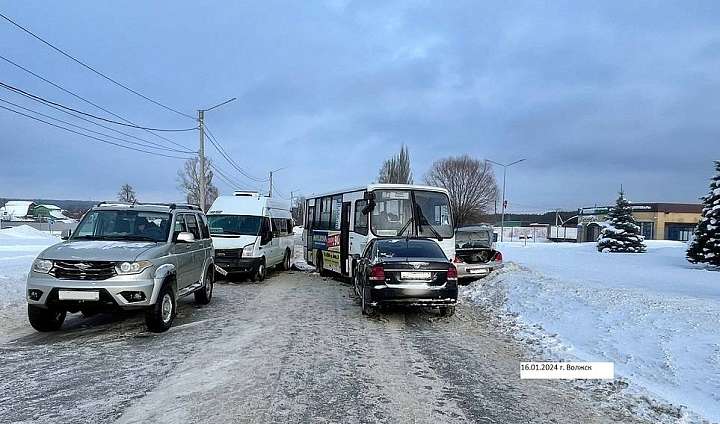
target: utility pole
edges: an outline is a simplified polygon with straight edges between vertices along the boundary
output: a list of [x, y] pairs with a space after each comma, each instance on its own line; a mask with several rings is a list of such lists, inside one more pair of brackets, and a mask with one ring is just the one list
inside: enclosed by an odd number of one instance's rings
[[527, 159], [521, 159], [508, 164], [504, 164], [487, 159], [486, 161], [503, 167], [503, 181], [502, 192], [501, 215], [501, 224], [500, 241], [502, 242], [504, 238], [504, 229], [505, 213], [507, 204], [505, 199], [506, 179], [506, 174], [507, 168], [511, 166], [526, 160]]
[[207, 185], [206, 176], [206, 172], [205, 141], [204, 113], [236, 100], [236, 98], [234, 97], [207, 109], [198, 109], [199, 148], [198, 152], [199, 178], [199, 193], [200, 199], [198, 199], [199, 207], [205, 212], [208, 205], [205, 204], [206, 200]]
[[204, 135], [204, 110], [200, 109], [198, 110], [199, 136], [199, 152], [198, 150], [199, 158], [199, 196], [198, 203], [203, 212], [207, 211], [205, 203], [206, 197], [206, 189], [207, 185], [205, 168]]
[[281, 170], [286, 169], [286, 167], [282, 167], [277, 169], [269, 171], [269, 192], [268, 197], [272, 197], [273, 189], [273, 173]]

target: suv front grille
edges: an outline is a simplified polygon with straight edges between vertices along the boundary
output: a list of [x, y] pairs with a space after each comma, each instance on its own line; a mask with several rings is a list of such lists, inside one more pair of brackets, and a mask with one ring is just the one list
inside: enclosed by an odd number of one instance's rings
[[80, 280], [104, 280], [112, 277], [116, 275], [114, 262], [102, 261], [54, 261], [50, 274], [59, 279]]

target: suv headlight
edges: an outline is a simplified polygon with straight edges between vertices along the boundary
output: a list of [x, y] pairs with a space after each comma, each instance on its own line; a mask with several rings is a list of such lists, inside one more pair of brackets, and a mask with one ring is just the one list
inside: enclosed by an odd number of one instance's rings
[[251, 257], [253, 256], [255, 243], [251, 243], [243, 247], [242, 252], [242, 257]]
[[151, 261], [140, 261], [136, 262], [124, 262], [116, 264], [115, 268], [117, 275], [123, 275], [138, 274], [142, 272], [153, 265]]
[[40, 259], [38, 258], [33, 262], [32, 269], [34, 272], [43, 273], [49, 273], [53, 266], [53, 262], [50, 260]]

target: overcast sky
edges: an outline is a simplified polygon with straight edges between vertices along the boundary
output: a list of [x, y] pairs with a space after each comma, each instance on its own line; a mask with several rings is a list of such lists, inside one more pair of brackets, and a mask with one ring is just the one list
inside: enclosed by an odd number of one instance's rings
[[[239, 100], [205, 114], [208, 126], [239, 165], [251, 175], [264, 178], [271, 169], [288, 167], [275, 175], [280, 194], [318, 192], [373, 182], [383, 159], [397, 152], [403, 142], [409, 146], [416, 183], [421, 180], [435, 159], [464, 153], [501, 162], [528, 159], [508, 171], [508, 195], [510, 211], [574, 208], [612, 201], [621, 183], [633, 201], [692, 202], [705, 193], [713, 168], [711, 161], [720, 157], [720, 2], [681, 1], [523, 2], [440, 1], [408, 2], [368, 1], [284, 2], [176, 1], [83, 1], [63, 2], [29, 1], [0, 3], [1, 12], [133, 89], [189, 114], [235, 96]], [[112, 199], [125, 181], [135, 187], [141, 200], [181, 200], [175, 177], [182, 160], [154, 157], [109, 146], [0, 110], [0, 197], [88, 199]], [[136, 123], [154, 127], [191, 127], [195, 123], [112, 85], [0, 19], [0, 54]], [[0, 60], [0, 81], [92, 113], [107, 115]], [[214, 163], [247, 188], [259, 185], [238, 174], [208, 145]], [[62, 115], [0, 89], [0, 98], [56, 116]], [[190, 149], [197, 150], [198, 134], [194, 132], [164, 134]], [[216, 181], [222, 193], [233, 189], [227, 183]], [[140, 137], [160, 141], [143, 132], [132, 132]]]

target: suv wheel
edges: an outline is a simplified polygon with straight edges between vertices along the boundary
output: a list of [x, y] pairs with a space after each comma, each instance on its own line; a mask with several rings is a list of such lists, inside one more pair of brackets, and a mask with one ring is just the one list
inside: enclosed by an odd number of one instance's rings
[[212, 296], [214, 286], [215, 274], [213, 269], [209, 268], [205, 274], [204, 280], [205, 279], [203, 287], [199, 290], [194, 293], [194, 298], [196, 303], [203, 305], [210, 303]]
[[66, 311], [55, 309], [47, 309], [32, 305], [28, 305], [28, 318], [31, 325], [35, 330], [42, 332], [55, 331], [60, 329], [66, 317]]
[[176, 314], [176, 310], [177, 306], [174, 294], [170, 284], [166, 282], [161, 289], [156, 303], [147, 309], [145, 319], [147, 328], [152, 332], [156, 332], [157, 333], [167, 331], [171, 326]]
[[266, 273], [266, 266], [264, 258], [263, 261], [258, 265], [257, 270], [254, 272], [250, 278], [254, 283], [256, 281], [261, 282], [265, 279]]

